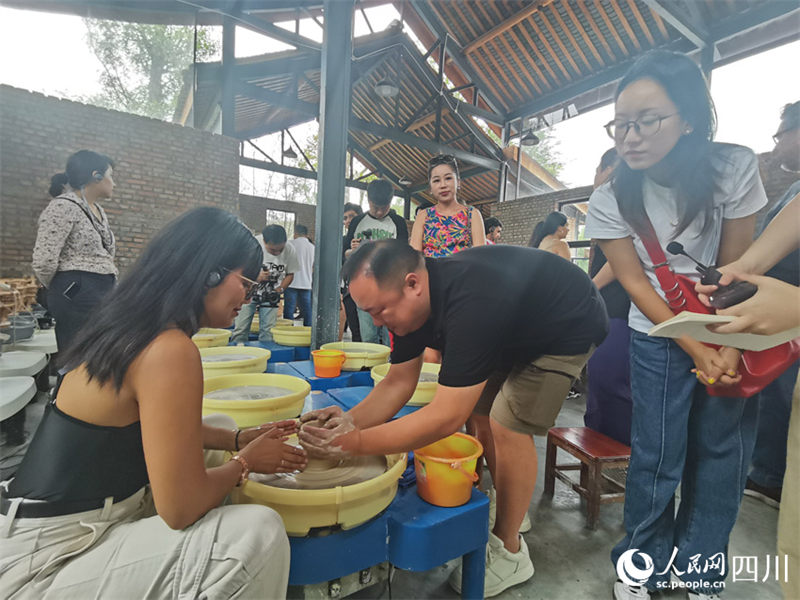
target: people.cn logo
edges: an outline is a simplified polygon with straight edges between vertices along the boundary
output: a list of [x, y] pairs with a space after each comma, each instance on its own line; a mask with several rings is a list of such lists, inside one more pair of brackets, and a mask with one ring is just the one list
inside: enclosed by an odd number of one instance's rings
[[[637, 548], [628, 550], [621, 555], [617, 561], [616, 566], [617, 575], [623, 583], [633, 586], [640, 586], [647, 582], [654, 571], [654, 566], [652, 558], [647, 553], [641, 552]], [[633, 564], [634, 556], [638, 553], [644, 563], [644, 568], [640, 569]]]

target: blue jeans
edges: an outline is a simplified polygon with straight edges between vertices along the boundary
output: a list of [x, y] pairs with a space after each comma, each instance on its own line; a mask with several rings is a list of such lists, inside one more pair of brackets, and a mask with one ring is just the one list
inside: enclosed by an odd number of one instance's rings
[[[757, 404], [751, 399], [711, 397], [690, 371], [694, 366], [693, 361], [673, 340], [651, 337], [632, 330], [630, 352], [633, 407], [632, 432], [632, 453], [627, 477], [624, 513], [626, 535], [614, 548], [611, 555], [614, 565], [625, 550], [638, 549], [652, 558], [655, 569], [645, 585], [653, 591], [658, 582], [669, 582], [670, 576], [667, 569], [674, 547], [678, 550], [673, 564], [681, 573], [682, 581], [722, 582], [730, 569], [727, 563], [728, 539], [737, 517], [755, 438]], [[687, 572], [692, 556], [699, 554], [701, 571], [705, 561], [720, 552], [725, 553], [725, 570], [710, 569], [705, 573]], [[675, 514], [675, 490], [681, 484], [681, 501]]]
[[273, 340], [271, 331], [277, 321], [278, 308], [274, 307], [263, 306], [259, 307], [254, 303], [251, 302], [242, 306], [240, 312], [237, 316], [234, 322], [234, 328], [231, 338], [231, 342], [238, 343], [248, 341], [250, 329], [256, 308], [258, 308], [259, 314], [259, 336], [258, 340], [262, 342], [268, 342]]
[[303, 289], [287, 288], [284, 292], [284, 307], [283, 318], [293, 320], [296, 306], [299, 304], [304, 326], [311, 326], [311, 290]]
[[797, 379], [800, 361], [797, 361], [758, 395], [758, 430], [749, 478], [761, 486], [776, 488], [782, 487], [786, 467], [787, 449], [787, 441], [793, 389]]
[[390, 344], [388, 329], [384, 326], [377, 327], [374, 323], [369, 313], [358, 309], [358, 316], [361, 339], [362, 342], [366, 342], [382, 344], [389, 346]]

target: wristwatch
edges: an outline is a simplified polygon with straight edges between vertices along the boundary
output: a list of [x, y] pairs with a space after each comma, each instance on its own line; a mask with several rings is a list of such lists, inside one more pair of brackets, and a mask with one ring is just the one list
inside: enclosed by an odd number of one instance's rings
[[242, 485], [247, 481], [250, 471], [249, 466], [245, 459], [241, 455], [236, 454], [229, 460], [238, 462], [242, 466], [242, 471], [239, 480], [236, 485], [236, 487], [240, 487]]

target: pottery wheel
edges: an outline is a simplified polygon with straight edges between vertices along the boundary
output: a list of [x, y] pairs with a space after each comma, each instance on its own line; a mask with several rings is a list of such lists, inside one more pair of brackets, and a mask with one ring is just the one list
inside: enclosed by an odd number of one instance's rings
[[253, 355], [241, 354], [223, 354], [219, 355], [210, 355], [202, 357], [202, 362], [223, 362], [234, 361], [249, 360], [257, 357]]
[[378, 477], [386, 471], [387, 465], [385, 456], [358, 456], [345, 459], [330, 468], [326, 468], [324, 463], [317, 469], [311, 460], [306, 471], [283, 474], [265, 474], [251, 473], [249, 479], [255, 482], [279, 488], [315, 490], [357, 484]]
[[244, 385], [219, 389], [204, 394], [204, 398], [216, 400], [259, 400], [275, 398], [286, 396], [293, 393], [292, 389], [276, 386], [250, 385]]

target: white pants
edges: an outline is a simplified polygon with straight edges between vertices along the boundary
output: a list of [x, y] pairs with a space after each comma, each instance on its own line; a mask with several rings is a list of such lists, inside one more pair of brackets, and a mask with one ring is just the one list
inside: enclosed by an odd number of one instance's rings
[[76, 514], [43, 518], [15, 518], [13, 506], [8, 515], [0, 515], [0, 589], [5, 599], [37, 598], [116, 599], [164, 598], [209, 599], [246, 598], [269, 599], [286, 597], [290, 552], [288, 540], [280, 516], [270, 508], [257, 505], [224, 506], [212, 510], [188, 528], [176, 531], [169, 528], [153, 511], [149, 493], [143, 489], [130, 497], [114, 504], [108, 499], [104, 508]]

